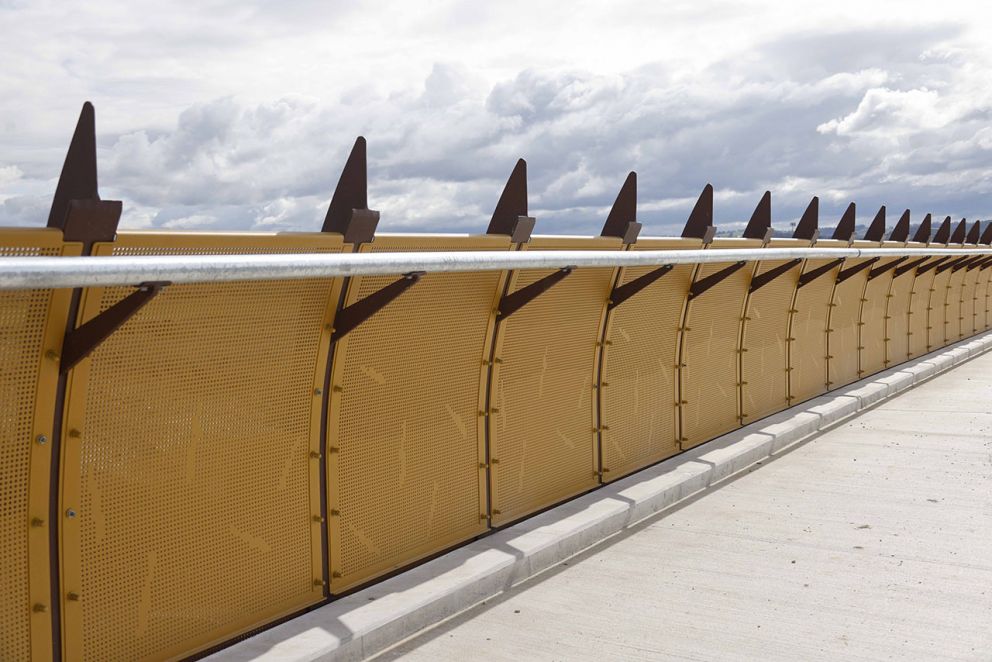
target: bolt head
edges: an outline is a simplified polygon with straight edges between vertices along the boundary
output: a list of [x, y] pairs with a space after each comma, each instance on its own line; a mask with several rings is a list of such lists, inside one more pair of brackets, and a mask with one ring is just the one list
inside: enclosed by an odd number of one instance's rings
[[65, 515], [67, 518], [72, 519], [76, 517], [78, 513], [72, 508], [70, 508], [66, 510]]

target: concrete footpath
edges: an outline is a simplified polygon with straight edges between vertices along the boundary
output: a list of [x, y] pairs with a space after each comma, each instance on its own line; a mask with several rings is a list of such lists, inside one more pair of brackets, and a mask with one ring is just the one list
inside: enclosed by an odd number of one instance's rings
[[992, 353], [987, 353], [888, 400], [741, 473], [611, 537], [589, 549], [382, 653], [377, 659], [444, 660], [992, 660]]

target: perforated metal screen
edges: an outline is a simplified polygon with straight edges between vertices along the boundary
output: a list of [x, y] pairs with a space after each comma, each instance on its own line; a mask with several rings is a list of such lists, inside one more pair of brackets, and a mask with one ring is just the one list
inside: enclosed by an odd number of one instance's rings
[[[827, 353], [828, 380], [826, 385], [828, 389], [838, 388], [859, 379], [860, 329], [862, 306], [866, 301], [865, 292], [870, 266], [865, 266], [862, 270], [835, 285], [831, 303], [831, 310], [828, 318]], [[841, 267], [842, 271], [874, 263], [869, 259], [846, 259]], [[854, 247], [877, 247], [877, 243], [855, 242]]]
[[[742, 382], [741, 388], [743, 423], [750, 423], [788, 407], [788, 351], [786, 339], [788, 335], [789, 319], [801, 266], [797, 265], [749, 295], [742, 334], [741, 372]], [[770, 242], [771, 248], [804, 247], [810, 245], [806, 241], [781, 239]], [[785, 264], [781, 261], [762, 261], [755, 272], [757, 276]]]
[[[593, 386], [595, 382], [603, 320], [615, 273], [614, 269], [579, 269], [499, 325], [495, 356], [501, 361], [494, 366], [490, 422], [492, 522], [498, 526], [598, 485], [597, 436], [595, 429]], [[526, 249], [619, 249], [622, 241], [612, 238], [579, 239], [535, 237]], [[548, 271], [530, 270], [512, 274], [509, 291], [514, 292], [552, 273]]]
[[[790, 365], [790, 403], [794, 405], [826, 391], [827, 371], [826, 364], [828, 319], [833, 289], [840, 266], [822, 275], [799, 288], [796, 294], [790, 325], [789, 361]], [[803, 266], [803, 272], [810, 272], [827, 264], [831, 260], [807, 260]]]
[[[0, 660], [46, 659], [52, 655], [50, 603], [48, 523], [50, 452], [59, 354], [68, 311], [69, 293], [63, 290], [0, 291], [0, 597]], [[79, 245], [63, 245], [61, 232], [54, 230], [15, 230], [0, 230], [0, 257], [79, 255]]]
[[950, 268], [940, 273], [935, 275], [929, 290], [927, 337], [928, 338], [926, 351], [931, 351], [945, 346], [945, 337], [949, 324], [948, 315], [951, 273]]
[[[336, 344], [333, 367], [328, 443], [333, 449], [328, 456], [330, 562], [332, 591], [340, 591], [477, 535], [486, 529], [485, 458], [483, 408], [488, 367], [484, 363], [491, 349], [495, 305], [505, 277], [500, 271], [450, 274], [430, 274]], [[508, 237], [437, 237], [385, 235], [362, 249], [378, 251], [416, 251], [509, 250]], [[349, 289], [347, 304], [357, 302], [395, 281], [396, 276], [354, 278]]]
[[[752, 262], [732, 273], [688, 302], [682, 336], [681, 359], [681, 448], [687, 449], [740, 426], [739, 351], [743, 311], [754, 267]], [[732, 263], [703, 264], [698, 268], [695, 279], [696, 284], [731, 267]], [[740, 239], [714, 240], [711, 248], [754, 248], [762, 246], [760, 241]]]
[[964, 289], [964, 282], [966, 273], [965, 269], [950, 269], [951, 275], [947, 283], [947, 291], [944, 302], [944, 329], [943, 346], [957, 341], [962, 337], [961, 331], [963, 318], [962, 309]]
[[[890, 270], [867, 281], [864, 292], [864, 301], [862, 302], [859, 335], [859, 377], [866, 377], [885, 368], [887, 359], [885, 354], [886, 340], [886, 314], [894, 272]], [[893, 258], [878, 260], [868, 271], [878, 268], [884, 268]], [[896, 248], [902, 244], [892, 244], [883, 246]]]
[[[63, 521], [63, 589], [80, 597], [62, 603], [67, 657], [93, 660], [163, 658], [186, 655], [321, 599], [322, 568], [319, 519], [319, 463], [311, 455], [319, 450], [320, 396], [333, 309], [337, 301], [338, 282], [328, 279], [169, 286], [71, 371], [64, 439], [62, 511], [79, 513]], [[342, 248], [339, 235], [290, 235], [254, 236], [121, 234], [116, 243], [96, 246], [98, 255], [335, 252]], [[86, 321], [130, 293], [129, 287], [86, 290], [80, 318]]]
[[[673, 455], [679, 451], [677, 428], [676, 389], [679, 331], [686, 297], [694, 269], [694, 265], [681, 265], [613, 309], [608, 316], [607, 344], [603, 348], [600, 399], [601, 425], [606, 428], [601, 433], [601, 452], [604, 483], [616, 479], [647, 465]], [[665, 240], [642, 238], [633, 246], [633, 250], [698, 249], [702, 243], [697, 240]], [[624, 285], [652, 271], [657, 267], [639, 267], [622, 270], [618, 283]]]
[[978, 301], [979, 311], [977, 316], [978, 324], [976, 331], [987, 329], [992, 325], [992, 302], [990, 298], [992, 279], [992, 268], [982, 266], [978, 280]]
[[931, 317], [930, 302], [935, 272], [932, 268], [920, 275], [920, 269], [925, 267], [933, 260], [929, 260], [914, 271], [915, 275], [911, 293], [909, 316], [909, 330], [908, 334], [909, 342], [908, 358], [916, 357], [929, 351], [930, 321]]
[[910, 308], [915, 280], [915, 268], [898, 275], [893, 271], [890, 288], [886, 300], [884, 333], [885, 341], [885, 355], [886, 365], [894, 365], [909, 359], [910, 319], [913, 315]]

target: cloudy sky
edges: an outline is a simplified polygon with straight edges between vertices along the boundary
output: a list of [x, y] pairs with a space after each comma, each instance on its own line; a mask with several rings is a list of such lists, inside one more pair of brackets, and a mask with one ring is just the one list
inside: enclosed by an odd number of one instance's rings
[[705, 182], [716, 186], [716, 225], [726, 228], [747, 220], [762, 191], [772, 190], [775, 226], [788, 229], [813, 194], [821, 196], [821, 225], [832, 226], [849, 201], [857, 202], [860, 223], [886, 203], [891, 227], [902, 209], [973, 219], [992, 216], [992, 10], [967, 2], [802, 2], [610, 1], [391, 2], [204, 0], [194, 3], [94, 0], [86, 3], [0, 0], [0, 225], [43, 225], [68, 142], [83, 100], [96, 105], [102, 198], [125, 200], [122, 227], [197, 230], [318, 230], [345, 158], [357, 134], [369, 141], [370, 207], [382, 211], [381, 230], [482, 232], [516, 158], [529, 161], [531, 211], [542, 233], [597, 233], [628, 170], [639, 172], [639, 218], [648, 234], [676, 233]]

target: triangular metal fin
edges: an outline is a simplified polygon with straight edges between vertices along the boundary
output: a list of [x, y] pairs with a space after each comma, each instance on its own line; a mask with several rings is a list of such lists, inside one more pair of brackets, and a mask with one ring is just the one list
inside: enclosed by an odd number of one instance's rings
[[941, 224], [933, 238], [932, 243], [945, 244], [949, 242], [951, 230], [951, 217], [947, 216]]
[[890, 241], [903, 243], [908, 241], [910, 229], [910, 210], [906, 209], [902, 214], [891, 233], [888, 241]]
[[884, 240], [886, 220], [886, 207], [883, 205], [876, 214], [865, 234], [863, 238], [867, 241], [880, 242]]
[[705, 239], [710, 228], [713, 228], [713, 188], [711, 184], [706, 184], [686, 222], [681, 236], [684, 238], [692, 238]]
[[368, 210], [366, 139], [360, 135], [356, 140], [343, 169], [329, 205], [322, 228], [323, 232], [347, 234], [353, 215], [353, 210]]
[[601, 232], [601, 236], [610, 236], [624, 238], [628, 235], [629, 223], [636, 222], [637, 192], [637, 174], [632, 171], [628, 175], [614, 202]]
[[62, 229], [71, 200], [99, 200], [97, 180], [97, 167], [95, 125], [95, 113], [93, 105], [88, 101], [83, 104], [64, 163], [54, 195], [47, 226]]
[[519, 159], [509, 177], [498, 201], [487, 230], [487, 234], [512, 235], [516, 226], [518, 218], [528, 216], [527, 171], [525, 159]]
[[856, 210], [855, 203], [851, 202], [848, 206], [837, 225], [832, 236], [834, 240], [850, 241], [853, 237], [855, 231], [856, 221]]
[[981, 236], [979, 243], [983, 244], [988, 245], [992, 244], [992, 222], [989, 222]]
[[932, 214], [928, 213], [924, 218], [913, 237], [913, 242], [922, 243], [927, 243], [930, 241], [930, 237], [932, 230]]
[[771, 196], [770, 191], [766, 191], [763, 195], [753, 213], [743, 233], [743, 238], [756, 239], [764, 239], [769, 229], [771, 229]]
[[962, 219], [956, 227], [952, 235], [949, 243], [958, 244], [964, 243], [967, 231], [967, 226], [966, 219]]
[[965, 240], [965, 243], [977, 245], [981, 234], [980, 221], [975, 221]]
[[818, 229], [819, 207], [819, 198], [814, 196], [805, 211], [795, 229], [793, 234], [793, 238], [811, 241], [815, 238]]

